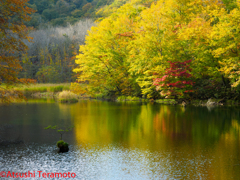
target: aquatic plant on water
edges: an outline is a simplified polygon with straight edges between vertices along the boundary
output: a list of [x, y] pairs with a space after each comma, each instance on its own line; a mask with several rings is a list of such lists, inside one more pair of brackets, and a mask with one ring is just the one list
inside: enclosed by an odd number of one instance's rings
[[57, 143], [57, 147], [59, 148], [59, 152], [68, 152], [69, 150], [68, 145], [69, 144], [64, 141], [62, 139], [63, 134], [65, 134], [65, 133], [70, 131], [75, 127], [73, 126], [68, 127], [64, 129], [63, 129], [60, 127], [56, 125], [54, 126], [49, 125], [49, 126], [45, 128], [43, 128], [47, 130], [48, 129], [52, 129], [57, 131], [60, 135], [60, 139]]

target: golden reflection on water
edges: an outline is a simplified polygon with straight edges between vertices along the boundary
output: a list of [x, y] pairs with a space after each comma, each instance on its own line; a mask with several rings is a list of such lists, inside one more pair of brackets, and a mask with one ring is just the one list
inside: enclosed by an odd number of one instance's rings
[[205, 108], [171, 106], [151, 104], [112, 103], [96, 101], [93, 102], [85, 101], [69, 107], [71, 116], [76, 129], [75, 132], [77, 142], [82, 145], [87, 146], [97, 145], [100, 147], [115, 145], [130, 149], [138, 149], [142, 151], [142, 156], [138, 156], [140, 162], [142, 158], [149, 157], [149, 152], [162, 154], [153, 158], [157, 161], [161, 161], [161, 156], [164, 156], [170, 161], [164, 165], [167, 166], [170, 172], [181, 171], [183, 177], [197, 177], [207, 179], [221, 179], [225, 180], [231, 177], [240, 177], [240, 123], [238, 112], [216, 108], [210, 112]]
[[[124, 103], [93, 101], [84, 101], [74, 104], [60, 104], [45, 100], [40, 103], [34, 100], [27, 103], [23, 103], [7, 106], [1, 106], [0, 111], [2, 125], [9, 123], [15, 128], [10, 128], [0, 133], [6, 137], [17, 138], [19, 134], [23, 136], [24, 141], [35, 142], [54, 142], [60, 138], [58, 133], [44, 130], [44, 127], [51, 125], [75, 125], [74, 131], [64, 134], [64, 139], [72, 145], [76, 142], [86, 154], [84, 155], [91, 160], [82, 166], [99, 167], [100, 170], [104, 169], [103, 178], [108, 177], [104, 173], [110, 173], [107, 168], [112, 168], [114, 174], [128, 175], [139, 174], [138, 178], [155, 179], [203, 179], [218, 180], [239, 179], [240, 175], [240, 118], [239, 107], [223, 107], [207, 109], [206, 107], [191, 107], [171, 106], [147, 103]], [[83, 158], [81, 154], [76, 160]]]

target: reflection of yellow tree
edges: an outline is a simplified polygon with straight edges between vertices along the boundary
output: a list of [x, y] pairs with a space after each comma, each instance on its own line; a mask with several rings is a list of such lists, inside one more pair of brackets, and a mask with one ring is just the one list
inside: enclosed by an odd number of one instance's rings
[[74, 122], [76, 129], [76, 138], [79, 143], [89, 144], [90, 143], [101, 143], [102, 145], [106, 145], [119, 140], [126, 138], [128, 132], [123, 129], [127, 129], [126, 124], [127, 116], [129, 116], [128, 109], [122, 108], [121, 110], [121, 106], [117, 107], [120, 108], [120, 112], [114, 107], [108, 106], [107, 102], [99, 102], [87, 102], [78, 104], [72, 107], [71, 110], [72, 115], [74, 118]]
[[240, 125], [239, 121], [235, 120], [232, 120], [232, 125], [230, 129], [230, 130], [223, 134], [221, 136], [219, 141], [214, 148], [211, 155], [215, 158], [214, 159], [212, 166], [217, 168], [212, 168], [212, 173], [216, 175], [213, 179], [217, 179], [222, 180], [229, 179], [233, 174], [238, 176], [235, 177], [240, 177], [239, 166], [240, 166], [239, 155], [239, 151], [240, 145], [239, 147], [240, 131]]
[[[194, 143], [198, 143], [202, 144], [206, 143], [205, 137], [213, 142], [219, 140], [221, 135], [226, 133], [231, 125], [226, 125], [226, 129], [222, 130], [221, 120], [216, 120], [215, 116], [209, 116], [207, 121], [203, 121], [200, 116], [200, 114], [208, 113], [207, 109], [202, 113], [196, 114], [190, 110], [182, 111], [181, 107], [171, 106], [155, 106], [150, 104], [144, 105], [136, 105], [116, 104], [112, 106], [105, 102], [99, 102], [87, 102], [78, 104], [70, 107], [76, 130], [76, 134], [78, 141], [88, 143], [101, 142], [104, 144], [119, 142], [123, 142], [129, 146], [142, 146], [143, 149], [147, 147], [143, 144], [148, 144], [152, 141], [155, 146], [161, 141], [168, 141], [193, 139]], [[238, 128], [237, 123], [233, 122], [232, 127]]]
[[129, 146], [135, 146], [139, 147], [143, 149], [153, 148], [154, 149], [159, 148], [160, 145], [163, 144], [165, 145], [167, 143], [162, 135], [161, 131], [155, 129], [155, 123], [153, 119], [156, 112], [154, 110], [154, 105], [148, 104], [147, 105], [143, 105], [142, 104], [140, 113], [137, 118], [135, 125], [131, 127], [130, 134], [128, 141]]
[[[95, 145], [102, 146], [108, 146], [114, 143], [120, 144], [126, 148], [133, 149], [137, 147], [140, 151], [144, 152], [138, 160], [147, 159], [147, 166], [151, 164], [152, 158], [148, 153], [149, 151], [153, 152], [162, 153], [163, 157], [169, 160], [169, 166], [172, 172], [181, 171], [181, 176], [197, 177], [199, 174], [206, 179], [228, 179], [232, 174], [236, 175], [240, 173], [236, 171], [239, 158], [239, 143], [235, 143], [239, 141], [240, 127], [239, 121], [236, 119], [230, 120], [235, 116], [230, 113], [226, 115], [226, 112], [219, 110], [214, 110], [210, 112], [205, 108], [195, 108], [187, 107], [184, 111], [178, 106], [155, 105], [149, 104], [142, 105], [136, 104], [127, 104], [103, 102], [92, 102], [88, 101], [65, 107], [70, 108], [71, 115], [75, 126], [76, 141], [83, 146]], [[229, 157], [237, 157], [230, 160]], [[180, 164], [173, 164], [176, 162]]]
[[[154, 129], [164, 135], [162, 135], [166, 141], [173, 141], [168, 146], [172, 156], [170, 162], [174, 162], [175, 161], [180, 162], [179, 166], [187, 166], [186, 172], [182, 172], [182, 176], [187, 174], [191, 177], [195, 177], [197, 173], [200, 174], [207, 179], [228, 179], [234, 174], [236, 178], [240, 174], [237, 169], [239, 169], [239, 143], [235, 143], [240, 140], [240, 125], [238, 120], [230, 118], [235, 116], [233, 114], [226, 116], [225, 112], [220, 110], [213, 113], [208, 113], [207, 109], [203, 110], [199, 109], [196, 111], [194, 109], [190, 110], [187, 108], [183, 111], [177, 108], [174, 109], [169, 106], [160, 106], [159, 112], [154, 117]], [[174, 165], [172, 170], [177, 171], [179, 167]], [[194, 167], [186, 161], [194, 161]], [[177, 154], [179, 150], [182, 154], [181, 155]], [[193, 140], [188, 141], [189, 136]], [[177, 144], [177, 149], [170, 147], [176, 147]], [[186, 159], [183, 163], [182, 159]], [[166, 146], [167, 144], [161, 145]], [[229, 158], [230, 157], [236, 157], [234, 158]], [[192, 111], [195, 111], [193, 114]]]
[[153, 105], [147, 104], [149, 105], [127, 104], [121, 104], [110, 106], [104, 102], [87, 102], [81, 103], [71, 107], [71, 113], [74, 120], [74, 124], [76, 128], [76, 138], [79, 143], [89, 144], [94, 143], [99, 143], [103, 145], [106, 145], [110, 143], [116, 143], [114, 142], [122, 143], [129, 147], [139, 146], [145, 149], [150, 141], [158, 139], [159, 141], [159, 134], [153, 133], [154, 129], [153, 130], [154, 125], [152, 120], [154, 115], [152, 108]]

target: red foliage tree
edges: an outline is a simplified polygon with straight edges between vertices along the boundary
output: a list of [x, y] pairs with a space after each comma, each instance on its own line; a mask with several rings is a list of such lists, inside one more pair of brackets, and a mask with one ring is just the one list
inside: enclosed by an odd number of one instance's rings
[[180, 62], [175, 62], [167, 61], [170, 63], [170, 67], [167, 69], [166, 70], [164, 75], [160, 78], [158, 78], [154, 79], [153, 85], [155, 85], [157, 89], [157, 90], [161, 90], [161, 95], [168, 96], [175, 96], [175, 98], [184, 96], [184, 94], [191, 92], [193, 92], [192, 87], [193, 83], [192, 78], [190, 64], [192, 60], [186, 60], [188, 61]]

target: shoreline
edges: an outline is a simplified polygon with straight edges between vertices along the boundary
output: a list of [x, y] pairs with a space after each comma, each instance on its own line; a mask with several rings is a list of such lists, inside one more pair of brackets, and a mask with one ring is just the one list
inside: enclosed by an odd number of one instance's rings
[[[240, 104], [240, 100], [224, 99], [218, 99], [214, 98], [206, 99], [200, 100], [202, 99], [194, 99], [190, 100], [182, 99], [155, 99], [157, 100], [150, 99], [146, 99], [137, 97], [133, 97], [129, 96], [124, 98], [114, 97], [93, 97], [85, 95], [78, 95], [77, 99], [80, 100], [88, 100], [86, 99], [93, 100], [111, 101], [114, 102], [149, 102], [162, 104], [173, 105], [179, 105], [186, 106], [190, 105], [197, 106], [239, 106]], [[30, 97], [43, 99], [48, 98], [50, 98], [57, 99], [58, 95], [61, 92], [36, 92], [29, 95], [25, 97], [29, 98]]]

